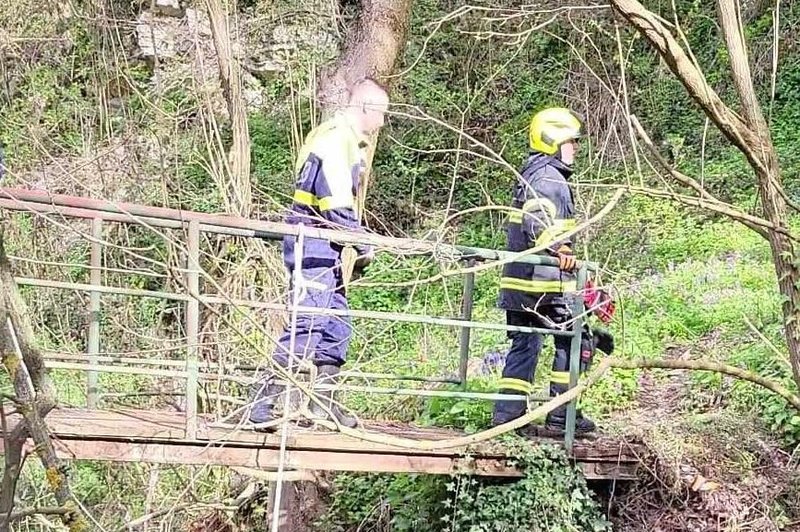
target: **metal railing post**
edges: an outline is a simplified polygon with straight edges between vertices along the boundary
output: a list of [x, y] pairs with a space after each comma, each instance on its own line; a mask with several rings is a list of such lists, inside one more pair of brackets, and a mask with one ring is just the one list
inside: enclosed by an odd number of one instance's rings
[[[99, 291], [92, 291], [90, 295], [89, 310], [89, 325], [87, 341], [87, 353], [89, 364], [97, 364], [100, 345], [100, 315], [101, 295]], [[90, 284], [94, 286], [100, 286], [102, 282], [101, 268], [102, 264], [102, 218], [93, 218], [91, 224], [93, 240], [91, 244], [90, 267]], [[98, 373], [91, 369], [87, 374], [87, 408], [93, 409], [97, 407], [98, 387]]]
[[185, 316], [186, 321], [185, 325], [187, 338], [186, 381], [185, 397], [186, 401], [185, 421], [186, 439], [195, 439], [197, 428], [197, 400], [198, 378], [199, 328], [199, 243], [200, 234], [198, 221], [190, 221], [188, 225], [188, 234], [186, 284], [190, 298], [186, 301]]
[[[587, 265], [582, 265], [578, 271], [576, 280], [577, 290], [574, 297], [573, 306], [573, 315], [575, 318], [572, 327], [572, 334], [569, 363], [569, 390], [577, 385], [579, 376], [581, 349], [581, 338], [584, 321], [584, 292], [587, 275]], [[577, 403], [578, 399], [576, 398], [568, 403], [567, 410], [565, 428], [565, 444], [568, 450], [571, 450], [575, 436], [575, 430]]]
[[[460, 330], [460, 346], [459, 375], [460, 387], [465, 390], [467, 386], [468, 374], [468, 362], [470, 351], [471, 327], [462, 326]], [[472, 321], [473, 302], [475, 280], [475, 276], [474, 272], [469, 272], [465, 274], [462, 304], [462, 319], [465, 321]], [[475, 261], [469, 261], [466, 265], [471, 266]]]

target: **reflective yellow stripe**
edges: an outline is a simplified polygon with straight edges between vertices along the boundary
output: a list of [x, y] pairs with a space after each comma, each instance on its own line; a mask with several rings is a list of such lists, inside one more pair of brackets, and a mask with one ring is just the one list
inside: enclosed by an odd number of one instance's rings
[[570, 372], [562, 372], [552, 371], [550, 377], [550, 382], [556, 384], [563, 384], [568, 385], [570, 381]]
[[557, 212], [557, 208], [553, 202], [546, 198], [535, 198], [525, 202], [521, 209], [522, 213], [518, 210], [511, 212], [508, 217], [509, 222], [514, 223], [521, 223], [523, 218], [523, 213], [532, 213], [538, 210], [543, 211], [548, 215], [550, 219], [555, 219]]
[[508, 389], [518, 391], [523, 393], [528, 394], [532, 393], [533, 389], [533, 385], [530, 383], [524, 380], [512, 378], [502, 378], [499, 382], [499, 387], [502, 389]]
[[536, 246], [547, 246], [557, 241], [561, 235], [575, 228], [577, 224], [575, 219], [559, 219], [553, 221], [553, 224], [545, 229], [536, 239]]
[[532, 212], [536, 210], [544, 210], [548, 214], [550, 218], [556, 218], [557, 214], [557, 209], [555, 204], [547, 198], [534, 198], [525, 202], [522, 208], [523, 212]]
[[354, 208], [355, 202], [355, 198], [349, 196], [346, 198], [339, 198], [337, 203], [336, 197], [330, 196], [328, 197], [324, 197], [319, 199], [319, 206], [321, 211], [325, 211], [343, 207]]
[[295, 190], [293, 198], [294, 202], [304, 205], [309, 206], [317, 206], [319, 203], [318, 199], [312, 194], [308, 192], [300, 190]]
[[503, 288], [534, 293], [554, 293], [577, 292], [577, 287], [576, 281], [542, 280], [528, 280], [509, 277], [501, 277], [500, 287]]
[[306, 191], [296, 190], [293, 197], [295, 202], [304, 205], [314, 207], [319, 207], [320, 211], [325, 211], [337, 208], [346, 207], [352, 208], [355, 199], [349, 198], [344, 202], [348, 204], [338, 204], [332, 196], [320, 198], [315, 197], [314, 195]]

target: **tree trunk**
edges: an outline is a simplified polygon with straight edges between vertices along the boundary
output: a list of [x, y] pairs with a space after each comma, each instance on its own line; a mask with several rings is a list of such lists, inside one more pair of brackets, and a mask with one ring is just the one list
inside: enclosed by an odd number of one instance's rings
[[[769, 241], [780, 292], [783, 297], [782, 309], [784, 317], [784, 334], [789, 352], [789, 356], [795, 381], [800, 389], [800, 271], [797, 266], [797, 260], [792, 240], [785, 235], [774, 231], [769, 231]], [[786, 216], [786, 205], [784, 199], [775, 185], [779, 173], [777, 169], [777, 161], [774, 161], [776, 166], [769, 166], [767, 172], [757, 172], [759, 195], [762, 202], [765, 218], [774, 222], [782, 224]]]
[[346, 87], [356, 81], [365, 77], [372, 77], [384, 85], [391, 86], [396, 64], [405, 47], [413, 0], [361, 0], [361, 9], [355, 27], [348, 34], [343, 51], [338, 60], [332, 67], [323, 72], [318, 96], [324, 112], [330, 113], [346, 101]]
[[[371, 77], [389, 89], [393, 84], [396, 65], [405, 48], [413, 0], [362, 0], [360, 13], [354, 28], [348, 34], [343, 51], [336, 63], [322, 74], [318, 96], [321, 103], [324, 118], [328, 117], [345, 103], [347, 97], [346, 86], [366, 77]], [[366, 156], [366, 168], [362, 177], [357, 202], [359, 216], [363, 218], [364, 207], [377, 138], [377, 132], [370, 140]]]
[[[718, 8], [722, 31], [728, 49], [733, 79], [741, 105], [741, 114], [748, 128], [756, 135], [758, 142], [748, 147], [745, 154], [750, 161], [756, 175], [757, 187], [762, 204], [765, 218], [777, 227], [785, 227], [787, 211], [778, 158], [771, 137], [771, 133], [765, 119], [753, 85], [739, 2], [735, 0], [718, 0]], [[782, 305], [785, 327], [785, 335], [795, 382], [800, 386], [800, 272], [797, 267], [793, 241], [784, 234], [770, 229], [768, 236], [780, 293], [784, 296]]]

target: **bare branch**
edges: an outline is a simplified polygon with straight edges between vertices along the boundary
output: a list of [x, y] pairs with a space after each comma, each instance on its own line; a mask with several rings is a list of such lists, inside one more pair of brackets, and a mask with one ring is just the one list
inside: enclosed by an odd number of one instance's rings
[[754, 373], [737, 367], [715, 362], [700, 360], [671, 360], [660, 359], [652, 360], [648, 359], [628, 360], [615, 359], [611, 361], [610, 366], [619, 369], [674, 369], [706, 371], [724, 374], [756, 384], [782, 397], [796, 409], [800, 411], [800, 398], [781, 385]]
[[631, 115], [630, 119], [638, 135], [658, 163], [674, 178], [682, 184], [694, 190], [699, 194], [701, 198], [719, 201], [708, 193], [702, 185], [694, 179], [679, 172], [668, 163], [660, 153], [648, 135], [635, 115]]
[[14, 500], [16, 485], [21, 472], [23, 460], [22, 453], [27, 434], [23, 423], [18, 426], [9, 434], [6, 413], [0, 404], [0, 420], [4, 437], [5, 453], [4, 458], [4, 468], [0, 494], [0, 532], [8, 532], [11, 513], [14, 507]]
[[779, 232], [794, 240], [799, 240], [784, 228], [777, 226], [771, 222], [743, 212], [728, 204], [680, 194], [670, 191], [623, 185], [616, 185], [615, 187], [632, 193], [646, 195], [652, 197], [669, 199], [686, 205], [722, 214], [738, 222], [743, 224], [757, 232], [762, 236], [766, 236], [765, 229]]
[[162, 516], [183, 512], [188, 512], [198, 510], [236, 511], [239, 507], [229, 505], [213, 503], [186, 503], [149, 513], [129, 522], [123, 527], [117, 530], [123, 532], [134, 529]]
[[227, 163], [223, 167], [228, 170], [229, 176], [226, 189], [222, 191], [229, 207], [238, 215], [248, 216], [252, 208], [252, 196], [250, 180], [250, 139], [246, 111], [246, 106], [242, 93], [240, 67], [232, 51], [228, 16], [225, 12], [220, 0], [205, 0], [217, 55], [221, 85], [228, 109], [231, 122], [233, 140]]
[[308, 470], [285, 471], [280, 473], [272, 471], [267, 471], [246, 467], [235, 466], [230, 468], [237, 473], [258, 480], [266, 482], [275, 482], [280, 478], [283, 482], [302, 481], [319, 482], [319, 476], [317, 472]]
[[623, 369], [677, 369], [715, 372], [732, 376], [761, 386], [785, 399], [795, 408], [800, 411], [800, 398], [781, 385], [748, 371], [734, 366], [708, 361], [699, 360], [687, 361], [682, 360], [644, 359], [627, 360], [606, 358], [579, 384], [562, 395], [557, 396], [522, 416], [511, 421], [474, 434], [443, 440], [415, 440], [360, 431], [343, 427], [339, 429], [345, 434], [367, 441], [418, 450], [437, 450], [463, 447], [492, 439], [519, 428], [544, 416], [553, 410], [577, 397], [601, 379], [610, 368]]
[[768, 128], [755, 92], [750, 67], [741, 18], [740, 8], [738, 0], [718, 0], [719, 16], [730, 60], [732, 74], [742, 108], [743, 115], [749, 126], [761, 136]]
[[751, 321], [746, 314], [742, 313], [742, 317], [745, 322], [748, 326], [773, 352], [783, 362], [789, 367], [791, 367], [791, 364], [789, 358], [786, 353], [781, 352], [775, 345], [775, 344], [768, 339]]
[[[71, 512], [61, 517], [65, 524], [78, 526], [85, 525], [84, 517], [75, 505], [66, 474], [57, 455], [45, 421], [44, 417], [54, 404], [52, 393], [47, 377], [43, 358], [32, 342], [32, 335], [24, 315], [19, 313], [24, 307], [11, 272], [3, 243], [3, 227], [0, 225], [0, 328], [0, 350], [2, 361], [12, 381], [17, 398], [25, 406], [20, 408], [24, 421], [25, 434], [32, 438], [37, 448], [37, 452], [45, 469], [45, 475], [47, 482], [57, 501], [63, 507], [70, 508]], [[8, 493], [13, 501], [14, 492]]]
[[635, 116], [631, 114], [631, 121], [642, 141], [659, 164], [678, 182], [696, 191], [700, 195], [699, 199], [684, 196], [665, 191], [654, 191], [640, 187], [635, 191], [647, 195], [661, 197], [667, 196], [675, 200], [688, 205], [704, 208], [726, 215], [748, 227], [766, 239], [768, 235], [765, 229], [770, 229], [781, 232], [794, 239], [789, 230], [783, 227], [776, 227], [773, 223], [746, 213], [714, 197], [696, 180], [680, 172], [670, 165], [660, 153]]
[[[32, 508], [12, 513], [9, 517], [7, 521], [8, 524], [18, 520], [36, 515], [57, 515], [64, 516], [69, 514], [75, 510], [63, 507], [42, 507], [40, 508]], [[0, 527], [3, 527], [2, 523], [0, 523]]]
[[755, 155], [754, 147], [759, 146], [761, 139], [742, 119], [739, 115], [729, 108], [707, 82], [703, 73], [689, 57], [684, 49], [656, 15], [648, 10], [637, 0], [612, 0], [611, 5], [622, 16], [654, 46], [661, 57], [667, 64], [692, 97], [726, 137], [746, 155], [754, 167], [764, 167], [765, 163]]

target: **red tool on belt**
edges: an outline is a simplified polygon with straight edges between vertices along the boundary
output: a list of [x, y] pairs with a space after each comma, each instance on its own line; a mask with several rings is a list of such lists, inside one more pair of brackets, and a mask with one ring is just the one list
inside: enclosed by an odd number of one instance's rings
[[586, 282], [584, 294], [585, 306], [589, 309], [604, 323], [609, 323], [613, 317], [615, 310], [615, 305], [613, 299], [606, 290], [596, 288], [589, 278]]

